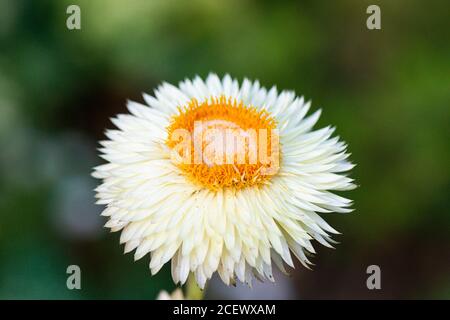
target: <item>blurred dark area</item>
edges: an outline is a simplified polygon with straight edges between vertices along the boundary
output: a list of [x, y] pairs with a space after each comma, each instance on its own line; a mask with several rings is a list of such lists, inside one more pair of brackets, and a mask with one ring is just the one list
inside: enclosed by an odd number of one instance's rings
[[[93, 167], [103, 162], [97, 155], [97, 141], [104, 138], [104, 129], [113, 127], [109, 119], [117, 113], [126, 112], [126, 99], [142, 102], [141, 92], [150, 93], [162, 81], [174, 83], [198, 75], [204, 77], [211, 71], [223, 76], [226, 72], [239, 79], [259, 79], [263, 85], [294, 90], [312, 101], [314, 109], [324, 109], [317, 127], [333, 124], [339, 136], [348, 143], [352, 161], [357, 164], [351, 175], [360, 187], [344, 194], [355, 201], [354, 212], [349, 214], [327, 214], [324, 218], [343, 234], [336, 237], [340, 244], [333, 250], [316, 245], [318, 252], [312, 272], [299, 264], [289, 277], [276, 275], [277, 283], [265, 285], [264, 296], [257, 283], [252, 290], [242, 286], [227, 288], [213, 280], [207, 292], [208, 298], [333, 299], [450, 299], [450, 27], [450, 2], [433, 0], [365, 1], [261, 1], [239, 0], [220, 1], [114, 0], [50, 1], [0, 0], [0, 299], [153, 299], [161, 289], [173, 290], [169, 264], [155, 276], [150, 276], [147, 257], [135, 263], [131, 254], [123, 255], [118, 233], [109, 233], [102, 227], [106, 220], [100, 216], [101, 207], [94, 204], [94, 189], [97, 183], [90, 175]], [[82, 290], [67, 290], [66, 267], [78, 264], [82, 271]], [[368, 30], [366, 7], [375, 3], [381, 7], [381, 30]], [[66, 7], [75, 3], [81, 8], [81, 30], [68, 30]], [[367, 290], [367, 267], [374, 264], [381, 267], [381, 290]]]

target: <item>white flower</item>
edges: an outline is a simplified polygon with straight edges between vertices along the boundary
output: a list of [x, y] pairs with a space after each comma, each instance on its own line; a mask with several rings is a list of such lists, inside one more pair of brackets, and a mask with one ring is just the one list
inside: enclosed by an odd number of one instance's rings
[[[331, 246], [330, 233], [338, 233], [316, 213], [349, 212], [351, 201], [330, 191], [354, 189], [353, 181], [344, 174], [354, 166], [347, 160], [346, 145], [333, 136], [334, 127], [312, 130], [320, 115], [320, 110], [306, 117], [311, 104], [291, 91], [278, 92], [275, 87], [268, 90], [246, 79], [241, 84], [227, 75], [221, 80], [213, 73], [204, 81], [198, 77], [181, 82], [178, 87], [165, 83], [155, 90], [154, 96], [143, 94], [148, 106], [128, 101], [129, 114], [119, 115], [112, 120], [118, 129], [106, 131], [107, 141], [100, 141], [102, 156], [108, 163], [95, 168], [93, 176], [104, 181], [96, 190], [99, 204], [107, 205], [102, 215], [109, 217], [106, 227], [114, 231], [122, 230], [120, 242], [125, 244], [125, 252], [134, 251], [136, 261], [151, 252], [150, 270], [154, 275], [171, 259], [173, 282], [183, 284], [191, 271], [201, 289], [216, 270], [226, 284], [234, 283], [236, 278], [251, 285], [252, 276], [273, 281], [272, 261], [285, 273], [284, 263], [294, 268], [291, 252], [305, 267], [310, 263], [307, 256], [315, 252], [311, 242], [315, 240], [326, 246]], [[226, 155], [231, 154], [230, 162], [222, 163], [214, 155], [219, 153], [219, 147], [214, 135], [206, 135], [209, 131], [231, 133], [231, 138], [247, 137], [244, 148], [230, 149], [224, 141]], [[260, 156], [262, 150], [270, 156], [265, 160], [249, 161], [255, 155]], [[269, 132], [267, 139], [252, 135], [252, 130]], [[189, 141], [182, 134], [186, 132], [191, 134]], [[196, 131], [197, 123], [201, 124], [201, 131]], [[258, 142], [269, 142], [263, 146]]]
[[170, 294], [166, 291], [164, 290], [159, 293], [157, 297], [157, 300], [184, 300], [184, 298], [182, 290], [179, 288], [178, 288]]

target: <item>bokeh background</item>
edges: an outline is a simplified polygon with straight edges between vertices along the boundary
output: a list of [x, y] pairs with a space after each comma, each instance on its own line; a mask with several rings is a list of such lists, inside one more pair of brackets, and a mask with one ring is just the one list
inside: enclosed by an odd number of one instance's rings
[[[343, 298], [370, 299], [389, 298], [450, 299], [450, 129], [450, 10], [448, 1], [405, 0], [401, 1], [260, 1], [240, 0], [214, 1], [120, 0], [48, 1], [0, 0], [0, 299], [39, 299], [153, 299], [161, 289], [173, 289], [168, 265], [156, 276], [150, 277], [146, 258], [134, 264], [132, 254], [124, 255], [117, 234], [107, 232], [93, 193], [96, 183], [90, 176], [92, 168], [102, 162], [96, 150], [106, 128], [111, 128], [110, 117], [125, 110], [126, 99], [142, 101], [141, 92], [151, 92], [162, 81], [177, 83], [186, 77], [206, 76], [209, 71], [260, 80], [263, 85], [294, 90], [313, 102], [313, 109], [324, 108], [318, 127], [333, 123], [338, 133], [349, 145], [352, 159], [357, 165], [352, 174], [360, 187], [346, 194], [355, 201], [354, 213], [329, 215], [325, 218], [343, 234], [336, 238], [340, 243], [334, 251], [317, 245], [314, 272], [297, 265], [290, 278], [278, 274], [276, 284], [256, 284], [252, 290], [242, 286], [227, 288], [214, 279], [207, 291], [207, 298], [267, 298], [274, 299]], [[366, 287], [366, 267], [372, 264], [380, 265], [382, 275], [382, 290], [369, 291]], [[67, 290], [66, 285], [66, 267], [73, 264], [80, 265], [82, 272], [82, 290]], [[369, 31], [366, 27], [366, 7], [377, 3], [381, 8], [382, 30]], [[68, 4], [78, 4], [81, 9], [81, 30], [69, 31], [66, 26]]]

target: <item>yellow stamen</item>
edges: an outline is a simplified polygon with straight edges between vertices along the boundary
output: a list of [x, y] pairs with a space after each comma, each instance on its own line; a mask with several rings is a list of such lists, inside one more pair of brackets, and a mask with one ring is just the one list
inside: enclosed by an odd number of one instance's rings
[[[232, 187], [238, 189], [267, 182], [277, 171], [279, 162], [278, 136], [276, 132], [276, 122], [266, 110], [258, 110], [254, 107], [246, 106], [241, 102], [220, 96], [219, 98], [212, 98], [199, 104], [197, 100], [193, 99], [183, 108], [178, 107], [179, 113], [173, 116], [167, 129], [168, 137], [166, 143], [172, 150], [176, 150], [178, 157], [185, 159], [177, 164], [190, 180], [212, 190], [227, 187]], [[190, 139], [184, 142], [184, 150], [178, 150], [180, 137], [179, 130], [189, 134]], [[265, 130], [265, 135], [260, 134]]]

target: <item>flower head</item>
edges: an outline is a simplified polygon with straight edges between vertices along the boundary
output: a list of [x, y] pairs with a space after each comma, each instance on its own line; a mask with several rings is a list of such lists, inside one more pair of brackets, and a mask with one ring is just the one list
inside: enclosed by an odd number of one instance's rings
[[95, 168], [93, 176], [104, 181], [96, 190], [99, 204], [107, 205], [102, 215], [109, 217], [106, 227], [114, 231], [122, 230], [120, 242], [125, 244], [125, 252], [135, 251], [135, 260], [151, 253], [150, 269], [153, 275], [166, 263], [170, 261], [174, 283], [185, 283], [190, 272], [194, 273], [198, 284], [202, 288], [216, 271], [226, 284], [234, 283], [236, 278], [250, 284], [253, 277], [272, 279], [272, 262], [285, 272], [284, 264], [294, 267], [291, 253], [306, 267], [310, 263], [307, 256], [315, 252], [311, 241], [316, 240], [327, 247], [333, 242], [329, 233], [338, 233], [317, 214], [332, 212], [350, 212], [351, 201], [331, 192], [354, 189], [353, 181], [345, 175], [353, 166], [347, 159], [346, 145], [336, 137], [332, 138], [333, 128], [312, 129], [320, 115], [320, 110], [306, 117], [311, 104], [291, 91], [278, 92], [275, 87], [268, 90], [246, 79], [240, 85], [228, 75], [221, 80], [213, 73], [204, 81], [198, 77], [181, 82], [178, 87], [165, 83], [156, 90], [154, 96], [143, 94], [148, 106], [133, 102], [127, 103], [130, 114], [118, 116], [112, 120], [118, 129], [106, 131], [107, 141], [100, 141], [102, 156], [108, 163]]

